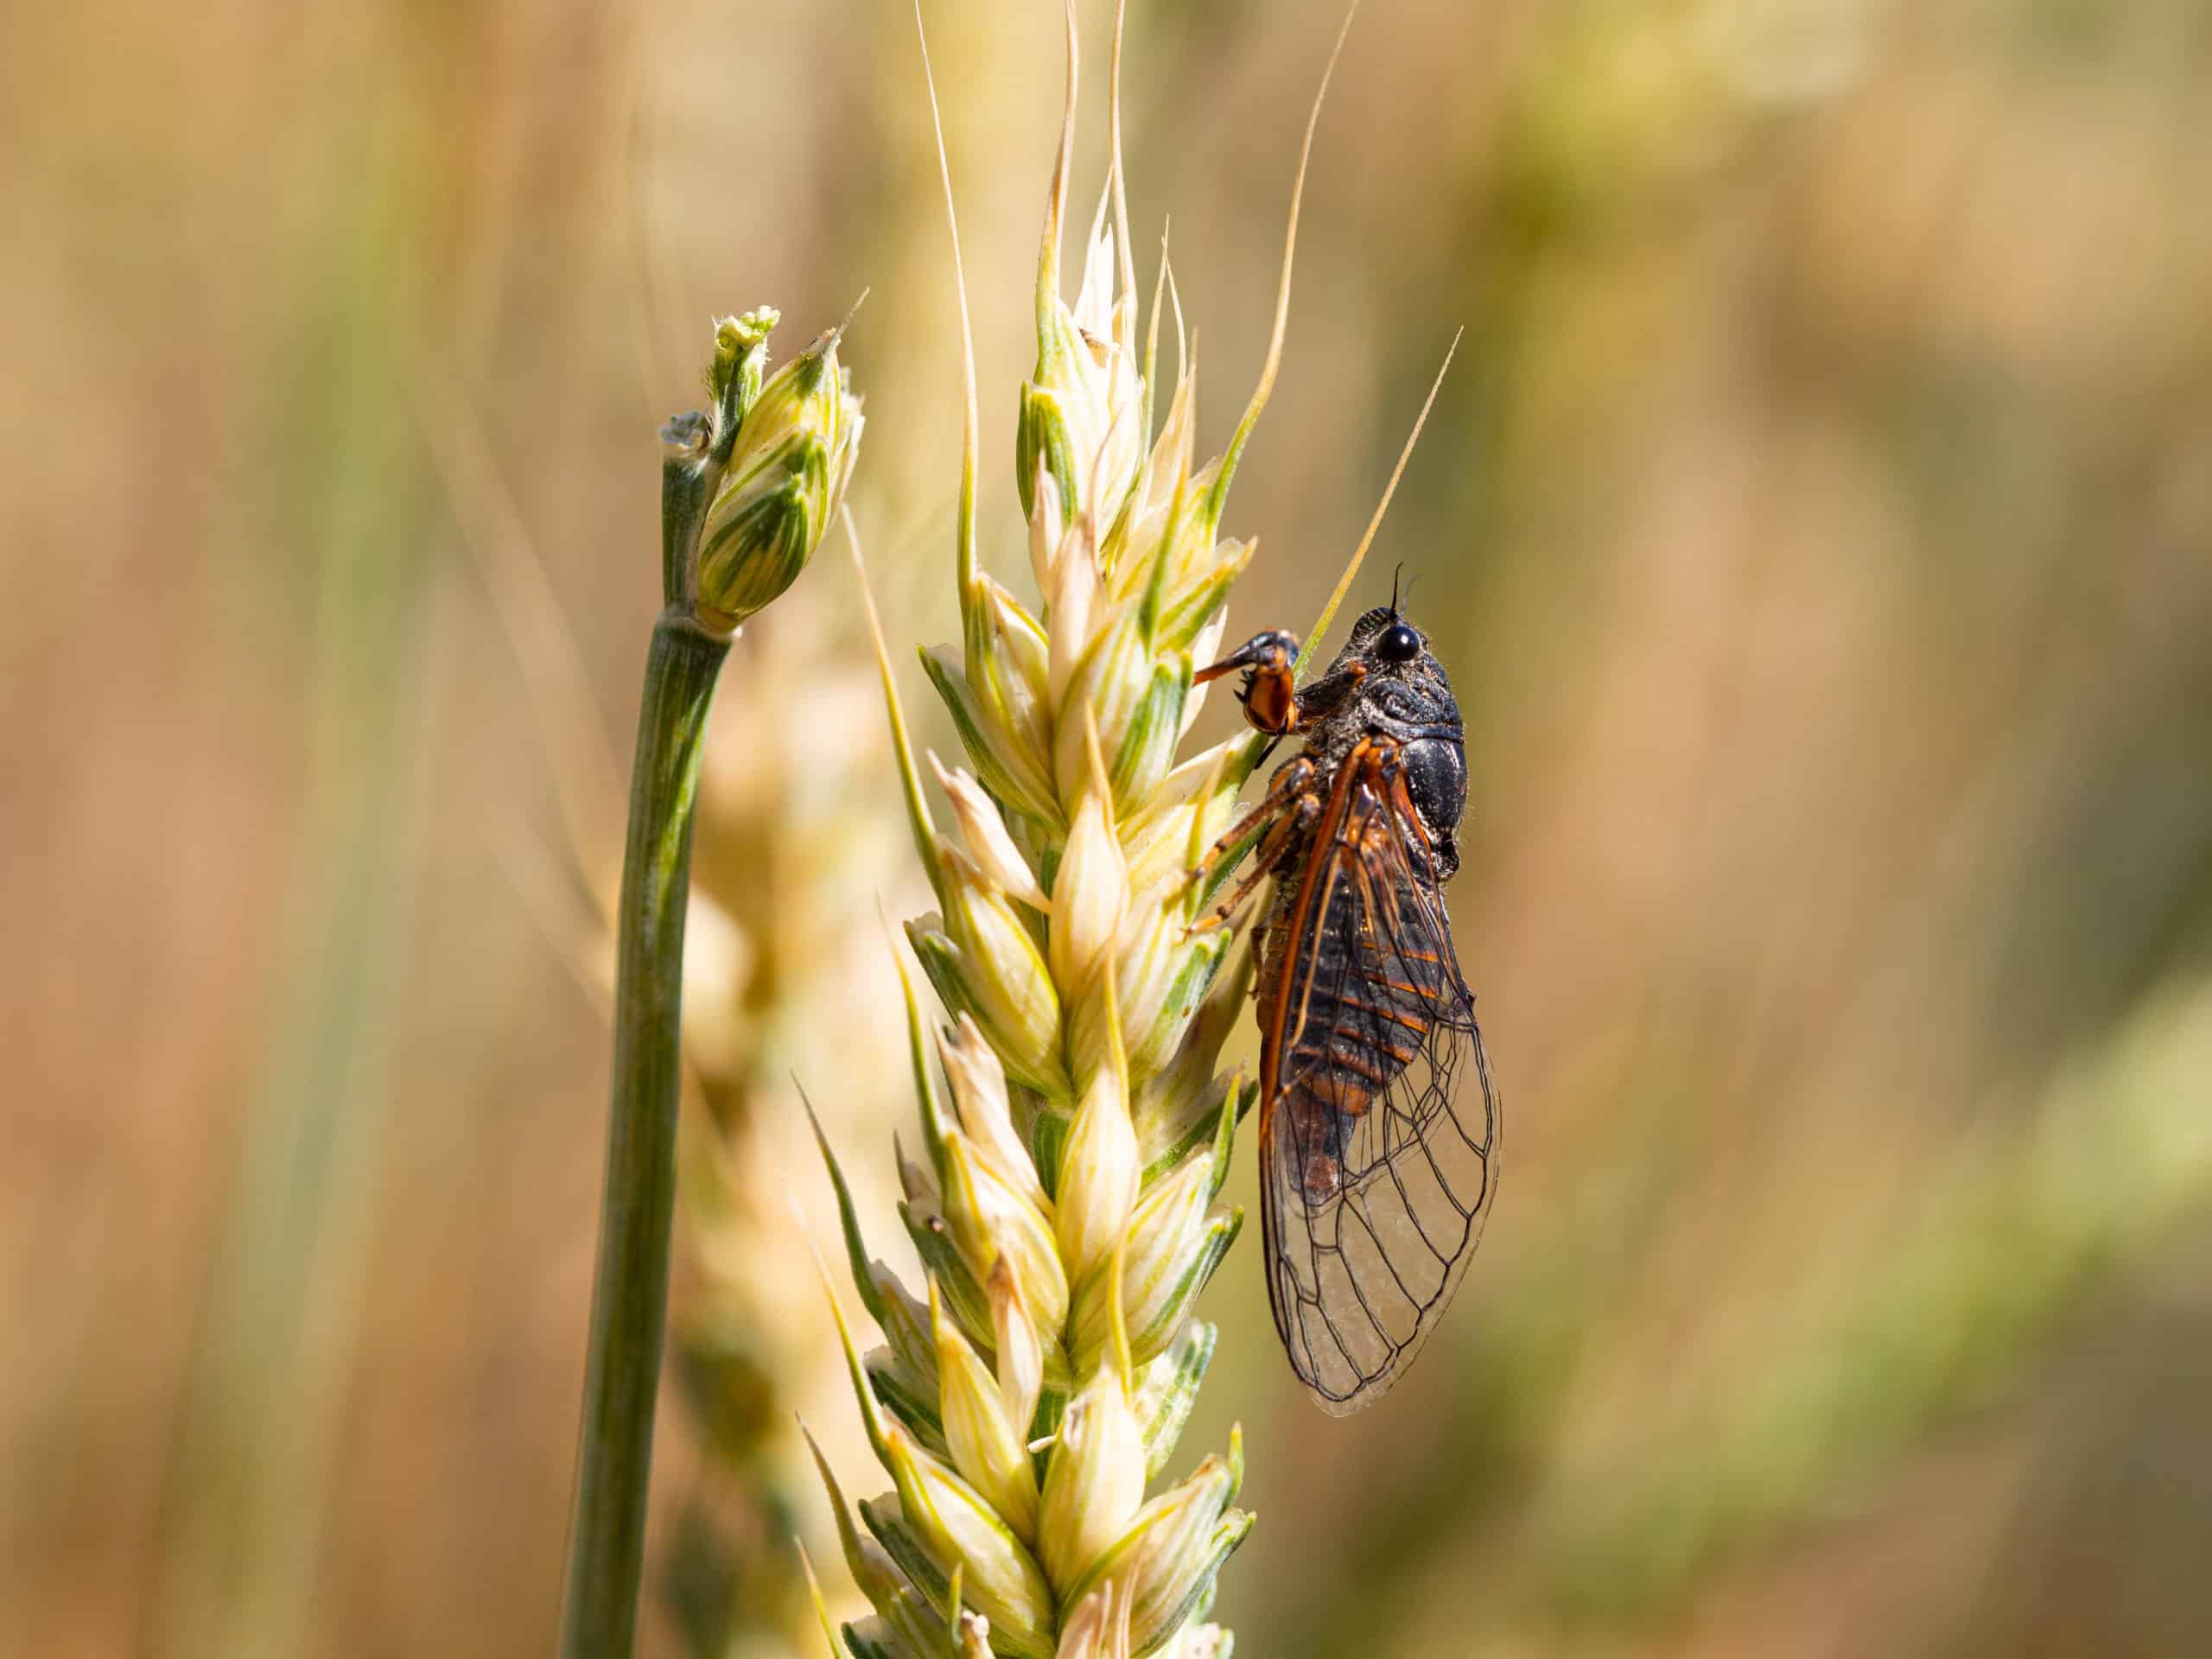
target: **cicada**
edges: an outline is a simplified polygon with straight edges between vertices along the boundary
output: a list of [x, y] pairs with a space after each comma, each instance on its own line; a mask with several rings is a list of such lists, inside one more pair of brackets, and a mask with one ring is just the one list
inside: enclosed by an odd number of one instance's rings
[[1497, 1189], [1502, 1116], [1469, 991], [1458, 964], [1441, 887], [1459, 866], [1456, 835], [1467, 793], [1463, 727], [1455, 698], [1425, 635], [1401, 615], [1394, 603], [1363, 613], [1328, 671], [1301, 687], [1294, 684], [1295, 636], [1268, 631], [1195, 677], [1201, 683], [1242, 668], [1240, 699], [1256, 729], [1303, 744], [1274, 772], [1264, 797], [1210, 849], [1200, 875], [1253, 849], [1238, 887], [1198, 925], [1230, 925], [1270, 877], [1274, 891], [1255, 932], [1261, 1049], [1258, 1134], [1266, 1275], [1275, 1324], [1293, 1368], [1325, 1411], [1341, 1415], [1372, 1401], [1400, 1378], [1433, 1331], [1470, 1262]]

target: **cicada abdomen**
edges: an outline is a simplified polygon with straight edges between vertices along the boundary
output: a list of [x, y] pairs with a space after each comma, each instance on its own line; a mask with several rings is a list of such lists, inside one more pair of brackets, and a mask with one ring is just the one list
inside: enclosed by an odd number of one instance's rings
[[[1263, 963], [1289, 964], [1291, 939], [1303, 937], [1308, 951], [1299, 975], [1279, 970], [1265, 974], [1278, 999], [1296, 982], [1299, 1003], [1264, 1014], [1279, 1079], [1276, 1106], [1301, 1152], [1300, 1184], [1310, 1203], [1327, 1198], [1341, 1184], [1354, 1130], [1430, 1039], [1437, 1008], [1448, 994], [1448, 971], [1439, 957], [1419, 949], [1410, 953], [1393, 934], [1414, 894], [1388, 879], [1386, 853], [1371, 846], [1350, 850], [1351, 880], [1328, 884], [1324, 908], [1301, 932], [1294, 928], [1296, 908], [1262, 944]], [[1370, 836], [1389, 833], [1378, 819]], [[1368, 920], [1378, 910], [1380, 928]]]

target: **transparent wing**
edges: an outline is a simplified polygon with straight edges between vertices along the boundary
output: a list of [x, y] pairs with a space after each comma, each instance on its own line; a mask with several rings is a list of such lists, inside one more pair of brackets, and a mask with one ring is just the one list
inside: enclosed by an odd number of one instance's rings
[[1262, 1214], [1271, 1305], [1290, 1363], [1324, 1409], [1340, 1415], [1370, 1402], [1401, 1376], [1433, 1332], [1470, 1262], [1496, 1191], [1502, 1117], [1469, 993], [1460, 975], [1420, 823], [1395, 774], [1375, 753], [1356, 752], [1337, 780], [1308, 858], [1284, 941], [1285, 963], [1263, 1031]]

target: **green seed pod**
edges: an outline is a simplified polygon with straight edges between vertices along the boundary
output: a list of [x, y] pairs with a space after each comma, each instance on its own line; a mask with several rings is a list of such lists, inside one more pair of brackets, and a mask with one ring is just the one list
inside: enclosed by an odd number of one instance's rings
[[1019, 1285], [1008, 1262], [1002, 1257], [994, 1268], [988, 1285], [994, 1332], [997, 1339], [996, 1376], [1002, 1406], [1007, 1420], [1027, 1431], [1034, 1423], [1045, 1382], [1046, 1357], [1040, 1335], [1022, 1303]]
[[1027, 1420], [1016, 1424], [1009, 1419], [995, 1379], [957, 1328], [945, 1320], [934, 1301], [931, 1312], [942, 1387], [941, 1412], [952, 1466], [994, 1507], [1016, 1537], [1027, 1545], [1034, 1545], [1038, 1519], [1039, 1490], [1034, 1466], [1026, 1445]]
[[1035, 1167], [1014, 1127], [1003, 1067], [973, 1018], [963, 1014], [953, 1027], [939, 1032], [938, 1052], [952, 1090], [962, 1128], [968, 1135], [979, 1160], [995, 1175], [1042, 1210], [1050, 1206]]
[[[858, 454], [865, 419], [837, 355], [838, 331], [831, 331], [762, 383], [744, 410], [705, 521], [698, 556], [697, 606], [702, 620], [717, 629], [733, 629], [784, 593], [810, 559], [837, 508]], [[718, 330], [718, 354], [711, 373], [741, 390], [746, 375], [757, 375], [766, 334], [750, 346], [740, 322]]]
[[1049, 704], [1049, 648], [1045, 632], [1002, 585], [983, 575], [977, 580], [974, 602], [966, 608], [963, 674], [979, 710], [1007, 747], [1018, 751], [1027, 765], [1042, 772], [1051, 751], [1051, 711]]
[[1077, 1281], [1104, 1269], [1128, 1225], [1137, 1185], [1139, 1148], [1128, 1111], [1125, 1075], [1109, 1065], [1099, 1067], [1079, 1102], [1071, 1124], [1064, 1154], [1064, 1174], [1054, 1212], [1061, 1258], [1071, 1278]]
[[1081, 1597], [1110, 1580], [1125, 1585], [1129, 1599], [1129, 1643], [1132, 1654], [1147, 1652], [1170, 1637], [1210, 1595], [1220, 1566], [1250, 1529], [1252, 1516], [1229, 1507], [1242, 1480], [1241, 1433], [1233, 1431], [1229, 1457], [1210, 1456], [1189, 1479], [1146, 1505], [1131, 1525], [1094, 1560], [1069, 1596]]
[[944, 704], [981, 781], [1002, 804], [1039, 825], [1055, 829], [1064, 824], [1048, 766], [1020, 734], [1008, 728], [1005, 704], [988, 705], [969, 685], [958, 654], [944, 646], [922, 652], [922, 665]]
[[[984, 1284], [1002, 1258], [1014, 1275], [1024, 1302], [1044, 1330], [1058, 1331], [1065, 1319], [1069, 1297], [1065, 1269], [1058, 1255], [1052, 1220], [1018, 1191], [996, 1179], [975, 1154], [964, 1135], [948, 1136], [944, 1201], [945, 1220], [963, 1260], [978, 1285]], [[990, 1329], [987, 1311], [978, 1319], [986, 1339]]]
[[[1123, 1313], [1134, 1360], [1141, 1364], [1165, 1351], [1241, 1224], [1241, 1211], [1217, 1211], [1209, 1208], [1217, 1182], [1211, 1150], [1189, 1157], [1140, 1198], [1128, 1215], [1122, 1289]], [[1107, 1351], [1114, 1338], [1111, 1274], [1106, 1262], [1077, 1281], [1071, 1321], [1072, 1358], [1078, 1370]]]
[[1039, 1557], [1055, 1585], [1071, 1586], [1128, 1526], [1141, 1505], [1144, 1473], [1141, 1426], [1129, 1403], [1117, 1370], [1103, 1368], [1069, 1404], [1047, 1465], [1039, 1528]]
[[[1053, 1659], [1057, 1622], [1050, 1590], [1033, 1558], [976, 1492], [947, 1467], [919, 1454], [908, 1441], [895, 1437], [881, 1454], [898, 1489], [898, 1497], [862, 1501], [861, 1516], [885, 1549], [920, 1592], [926, 1604], [943, 1609], [956, 1571], [961, 1577], [964, 1600], [989, 1621], [995, 1649], [1007, 1659]], [[946, 1630], [939, 1610], [938, 1630]]]
[[1195, 1320], [1186, 1324], [1169, 1349], [1147, 1366], [1132, 1403], [1143, 1424], [1148, 1477], [1157, 1478], [1173, 1455], [1196, 1401], [1198, 1390], [1211, 1363], [1218, 1338], [1216, 1326]]
[[928, 917], [909, 929], [917, 951], [950, 1008], [972, 1013], [996, 1048], [1009, 1075], [1046, 1092], [1065, 1095], [1066, 1087], [1059, 1061], [1060, 1001], [1042, 954], [1007, 896], [969, 859], [946, 844], [940, 896], [944, 906], [942, 921]]

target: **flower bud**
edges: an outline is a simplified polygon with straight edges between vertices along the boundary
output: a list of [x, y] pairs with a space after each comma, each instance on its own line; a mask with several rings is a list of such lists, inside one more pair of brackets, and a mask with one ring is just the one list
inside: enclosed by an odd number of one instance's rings
[[[1083, 708], [1095, 724], [1117, 810], [1130, 811], [1148, 802], [1173, 765], [1173, 752], [1182, 728], [1182, 709], [1192, 683], [1192, 664], [1182, 652], [1154, 652], [1141, 607], [1128, 607], [1090, 645], [1071, 673], [1060, 705], [1066, 709]], [[1053, 762], [1058, 785], [1065, 799], [1077, 796], [1088, 769], [1084, 727], [1064, 718], [1056, 733]]]
[[1070, 527], [1062, 537], [1049, 585], [1044, 588], [1052, 626], [1048, 645], [1048, 690], [1055, 713], [1066, 710], [1069, 688], [1077, 666], [1092, 644], [1094, 622], [1102, 619], [1105, 602], [1099, 577], [1096, 542], [1090, 520], [1084, 518]]
[[[716, 413], [715, 418], [741, 426], [744, 416], [758, 400], [763, 385], [768, 338], [782, 319], [779, 308], [764, 305], [738, 317], [724, 318], [717, 324], [715, 353], [707, 373], [708, 389]], [[735, 431], [726, 433], [734, 443]]]
[[969, 857], [988, 878], [1013, 898], [1039, 911], [1049, 908], [1049, 901], [1037, 884], [1034, 874], [1014, 842], [996, 806], [972, 774], [961, 768], [948, 772], [932, 752], [926, 759], [960, 821]]
[[972, 601], [964, 610], [963, 673], [977, 702], [1014, 746], [1042, 771], [1050, 750], [1049, 647], [1045, 631], [1003, 585], [986, 575], [976, 579]]
[[996, 1381], [961, 1333], [943, 1317], [941, 1309], [933, 1300], [931, 1313], [941, 1387], [940, 1414], [952, 1465], [1003, 1518], [1017, 1539], [1034, 1544], [1039, 1492], [1027, 1444], [1027, 1422], [1010, 1421]]
[[1198, 1389], [1211, 1362], [1217, 1341], [1217, 1329], [1210, 1324], [1194, 1320], [1186, 1324], [1170, 1347], [1147, 1367], [1131, 1403], [1143, 1426], [1148, 1478], [1156, 1478], [1171, 1458], [1195, 1402]]
[[[925, 1598], [943, 1608], [954, 1572], [961, 1573], [963, 1601], [989, 1620], [995, 1650], [1008, 1659], [1049, 1659], [1054, 1649], [1055, 1611], [1052, 1593], [1034, 1559], [975, 1491], [950, 1470], [921, 1453], [902, 1435], [893, 1433], [883, 1455], [898, 1490], [897, 1496], [863, 1501], [858, 1508], [871, 1530]], [[938, 1640], [949, 1645], [941, 1611], [938, 1618]]]
[[1145, 1464], [1141, 1427], [1126, 1396], [1119, 1372], [1103, 1366], [1069, 1404], [1046, 1468], [1039, 1527], [1039, 1556], [1052, 1583], [1064, 1586], [1074, 1585], [1097, 1556], [1122, 1534], [1142, 1503]]
[[1138, 1145], [1128, 1112], [1124, 1076], [1110, 1065], [1099, 1066], [1077, 1105], [1063, 1154], [1063, 1173], [1054, 1213], [1060, 1249], [1071, 1278], [1078, 1284], [1105, 1269], [1128, 1221], [1138, 1179]]
[[[1052, 1217], [995, 1176], [976, 1156], [965, 1137], [957, 1134], [947, 1137], [944, 1201], [945, 1221], [974, 1284], [984, 1286], [1002, 1257], [1014, 1276], [1023, 1300], [1044, 1330], [1058, 1332], [1065, 1319], [1069, 1299], [1067, 1279], [1058, 1252]], [[990, 1321], [987, 1301], [979, 1313], [982, 1335], [988, 1336]]]
[[1163, 645], [1189, 650], [1197, 657], [1196, 641], [1211, 622], [1222, 615], [1228, 592], [1252, 560], [1256, 550], [1256, 541], [1224, 540], [1192, 552], [1185, 563], [1185, 575], [1168, 582], [1161, 602], [1159, 637]]
[[[1075, 447], [1061, 394], [1052, 389], [1025, 382], [1018, 395], [1015, 455], [1017, 481], [1023, 512], [1034, 523], [1046, 522], [1040, 507], [1052, 515], [1052, 529], [1065, 529], [1072, 521], [1082, 486]], [[1048, 483], [1049, 493], [1039, 488], [1039, 480]]]
[[1138, 1115], [1139, 1135], [1142, 1153], [1141, 1179], [1147, 1191], [1202, 1146], [1212, 1141], [1216, 1190], [1225, 1177], [1234, 1128], [1257, 1098], [1257, 1084], [1249, 1081], [1241, 1065], [1215, 1077], [1196, 1094], [1178, 1096], [1176, 1102], [1155, 1101], [1154, 1105], [1172, 1108], [1157, 1117]]
[[[697, 594], [701, 620], [718, 629], [734, 628], [784, 593], [810, 558], [836, 509], [856, 458], [864, 418], [837, 355], [838, 331], [832, 330], [766, 380], [743, 415], [707, 516], [698, 556]], [[746, 345], [741, 319], [721, 325], [714, 375], [757, 373], [757, 347]]]
[[[1215, 1161], [1210, 1151], [1192, 1155], [1140, 1197], [1127, 1219], [1128, 1244], [1122, 1268], [1122, 1311], [1135, 1363], [1144, 1363], [1164, 1351], [1242, 1225], [1242, 1211], [1214, 1211], [1208, 1209], [1216, 1184]], [[1113, 1338], [1111, 1275], [1096, 1274], [1080, 1281], [1073, 1309], [1071, 1357], [1079, 1368], [1105, 1350]]]
[[1133, 891], [1163, 884], [1167, 890], [1161, 907], [1182, 907], [1186, 923], [1193, 918], [1195, 893], [1190, 873], [1234, 815], [1243, 778], [1238, 769], [1241, 738], [1202, 750], [1171, 769], [1138, 813], [1120, 824]]
[[1137, 1570], [1131, 1612], [1131, 1650], [1140, 1653], [1211, 1606], [1219, 1569], [1250, 1531], [1255, 1518], [1248, 1512], [1230, 1508], [1193, 1542], [1196, 1554], [1170, 1554], [1171, 1546], [1163, 1541], [1146, 1552]]
[[1130, 1643], [1132, 1652], [1149, 1652], [1171, 1637], [1210, 1595], [1220, 1566], [1250, 1529], [1251, 1516], [1228, 1507], [1242, 1481], [1241, 1431], [1232, 1431], [1230, 1455], [1209, 1457], [1188, 1480], [1147, 1503], [1124, 1533], [1093, 1560], [1083, 1578], [1064, 1598], [1084, 1595], [1109, 1580], [1120, 1580], [1130, 1599]]
[[1158, 887], [1131, 906], [1134, 914], [1150, 918], [1141, 933], [1124, 944], [1118, 968], [1117, 988], [1122, 1037], [1133, 1075], [1148, 1076], [1170, 1062], [1234, 940], [1226, 928], [1192, 935], [1181, 904], [1162, 895]]
[[1090, 764], [1087, 750], [1086, 720], [1096, 728], [1097, 744], [1110, 768], [1120, 753], [1125, 734], [1148, 693], [1152, 677], [1152, 659], [1133, 610], [1125, 610], [1090, 642], [1069, 672], [1058, 704], [1065, 710], [1083, 709], [1086, 719], [1063, 719], [1057, 728], [1053, 760], [1055, 783], [1063, 799], [1077, 799], [1088, 785]]
[[1048, 1203], [1033, 1162], [1014, 1126], [1003, 1067], [973, 1018], [963, 1013], [952, 1027], [939, 1032], [939, 1054], [954, 1093], [961, 1125], [973, 1143], [977, 1156], [994, 1173], [1041, 1209]]
[[960, 655], [949, 647], [940, 646], [921, 652], [922, 665], [946, 707], [967, 753], [985, 786], [1003, 805], [1042, 825], [1055, 827], [1061, 822], [1048, 759], [1034, 752], [1020, 734], [1009, 728], [1007, 710], [987, 704], [970, 686]]
[[964, 856], [953, 853], [944, 859], [944, 917], [926, 916], [907, 928], [914, 950], [950, 1011], [970, 1013], [987, 1033], [1009, 1072], [1027, 1085], [1063, 1098], [1068, 1091], [1059, 1057], [1060, 1012], [1058, 994], [1037, 945], [1001, 890]]
[[1040, 317], [1039, 356], [1035, 375], [1023, 389], [1016, 438], [1017, 482], [1026, 512], [1033, 512], [1033, 484], [1041, 459], [1058, 484], [1063, 510], [1071, 517], [1087, 512], [1102, 521], [1114, 515], [1135, 479], [1142, 454], [1143, 436], [1138, 427], [1143, 390], [1129, 337], [1134, 327], [1134, 301], [1116, 295], [1116, 248], [1112, 230], [1102, 225], [1089, 244], [1078, 298], [1072, 310], [1054, 296]]
[[1024, 1307], [1017, 1279], [1003, 1256], [991, 1271], [987, 1288], [996, 1342], [996, 1376], [1006, 1419], [1027, 1435], [1034, 1422], [1044, 1380], [1046, 1357], [1038, 1331]]
[[1115, 945], [1127, 899], [1126, 871], [1102, 773], [1094, 767], [1090, 785], [1083, 792], [1054, 881], [1053, 911], [1049, 937], [1051, 970], [1057, 983], [1074, 992], [1090, 984], [1099, 964]]
[[1068, 535], [1074, 533], [1063, 515], [1058, 486], [1052, 474], [1041, 467], [1034, 473], [1032, 505], [1025, 504], [1029, 521], [1029, 548], [1033, 577], [1051, 614], [1053, 632], [1057, 633], [1061, 621], [1057, 613], [1056, 575]]
[[1109, 1583], [1087, 1595], [1062, 1622], [1059, 1646], [1054, 1659], [1131, 1659], [1128, 1643], [1128, 1604], [1118, 1584]]

